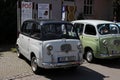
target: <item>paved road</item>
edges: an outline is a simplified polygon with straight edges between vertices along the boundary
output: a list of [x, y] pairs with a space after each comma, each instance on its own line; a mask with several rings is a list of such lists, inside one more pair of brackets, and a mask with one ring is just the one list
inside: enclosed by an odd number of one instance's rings
[[45, 71], [37, 75], [35, 75], [31, 70], [31, 68], [29, 64], [29, 60], [28, 62], [24, 57], [23, 59], [17, 58], [17, 57], [16, 53], [9, 51], [1, 51], [0, 54], [0, 80], [120, 80], [120, 61], [118, 60], [119, 61], [111, 60], [106, 60], [108, 61], [103, 60], [99, 60], [96, 62], [91, 64], [86, 62], [83, 63], [85, 64], [83, 64], [75, 71], [66, 70], [62, 69], [48, 70], [43, 70]]

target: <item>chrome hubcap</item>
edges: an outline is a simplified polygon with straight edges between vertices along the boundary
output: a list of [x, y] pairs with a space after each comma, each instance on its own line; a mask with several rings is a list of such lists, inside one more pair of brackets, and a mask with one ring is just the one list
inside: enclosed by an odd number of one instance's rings
[[36, 58], [33, 58], [31, 65], [32, 66], [32, 70], [35, 71], [37, 70], [37, 63], [35, 62], [37, 62]]
[[20, 56], [19, 47], [17, 47], [17, 56], [19, 57]]
[[88, 61], [92, 61], [93, 57], [91, 52], [88, 52], [87, 55], [87, 59]]

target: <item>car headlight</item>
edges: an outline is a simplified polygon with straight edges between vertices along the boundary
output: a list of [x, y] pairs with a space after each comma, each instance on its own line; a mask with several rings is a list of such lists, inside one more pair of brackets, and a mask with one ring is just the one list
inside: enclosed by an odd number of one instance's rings
[[46, 49], [47, 47], [47, 51], [48, 49], [49, 51], [53, 50], [53, 46], [51, 45], [47, 45]]
[[51, 50], [53, 50], [53, 46], [49, 44], [46, 46], [46, 47], [48, 51], [47, 53], [48, 55], [52, 55]]
[[103, 40], [103, 45], [106, 46], [108, 45], [108, 42], [105, 40]]
[[78, 44], [77, 47], [78, 49], [82, 49], [82, 44]]

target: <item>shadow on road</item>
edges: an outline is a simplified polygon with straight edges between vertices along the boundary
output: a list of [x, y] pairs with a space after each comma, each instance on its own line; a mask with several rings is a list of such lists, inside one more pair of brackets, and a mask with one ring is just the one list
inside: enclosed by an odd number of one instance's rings
[[[35, 75], [42, 76], [43, 76], [51, 80], [104, 80], [104, 78], [109, 78], [109, 76], [104, 76], [104, 75], [100, 73], [95, 71], [95, 70], [90, 69], [84, 66], [79, 66], [78, 68], [74, 70], [75, 69], [70, 70], [72, 69], [41, 69], [43, 70], [40, 69], [39, 73]], [[28, 61], [25, 57], [21, 58], [24, 59], [30, 66], [30, 61]]]
[[37, 74], [39, 75], [43, 75], [45, 77], [49, 78], [51, 80], [104, 80], [104, 78], [108, 78], [107, 77], [97, 72], [87, 68], [83, 66], [81, 66], [76, 70], [75, 71], [63, 69], [59, 69], [45, 70], [44, 74]]
[[[104, 78], [109, 78], [109, 76], [105, 76], [102, 74], [93, 70], [83, 66], [79, 66], [78, 68], [74, 70], [75, 69], [41, 69], [43, 70], [40, 69], [38, 73], [35, 75], [42, 76], [43, 76], [51, 80], [104, 80]], [[29, 61], [23, 56], [21, 59], [25, 60], [30, 66], [30, 61]]]
[[99, 60], [95, 60], [97, 61], [92, 64], [95, 64], [105, 66], [112, 68], [115, 68], [120, 69], [120, 59], [97, 59]]

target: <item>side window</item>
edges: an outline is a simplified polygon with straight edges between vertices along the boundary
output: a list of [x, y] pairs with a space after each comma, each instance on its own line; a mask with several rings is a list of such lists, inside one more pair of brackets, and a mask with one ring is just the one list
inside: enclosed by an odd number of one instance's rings
[[83, 32], [84, 24], [79, 23], [75, 23], [74, 26], [76, 27], [78, 35], [81, 35]]
[[32, 23], [28, 23], [26, 26], [26, 33], [29, 34], [31, 33], [32, 27]]
[[85, 34], [92, 35], [96, 35], [96, 31], [94, 26], [92, 25], [87, 24], [85, 28]]
[[27, 22], [24, 22], [21, 28], [21, 33], [25, 33], [25, 31], [26, 33], [25, 28], [27, 24]]
[[29, 35], [31, 32], [32, 27], [32, 23], [28, 22], [24, 22], [26, 23], [23, 23], [23, 25], [21, 29], [21, 32], [26, 35]]
[[41, 26], [37, 23], [33, 23], [32, 26], [32, 32], [31, 37], [38, 39], [40, 39], [41, 30]]

